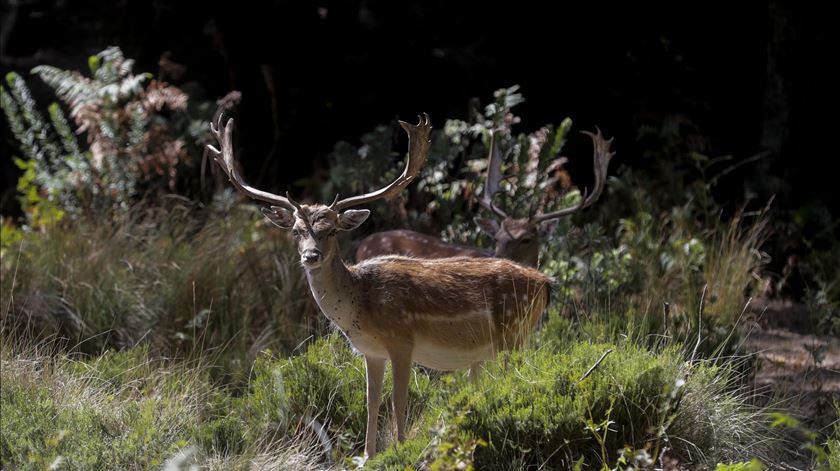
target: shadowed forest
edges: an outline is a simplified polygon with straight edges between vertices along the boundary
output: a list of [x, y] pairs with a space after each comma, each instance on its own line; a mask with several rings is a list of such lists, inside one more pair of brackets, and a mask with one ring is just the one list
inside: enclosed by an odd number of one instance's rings
[[[822, 117], [838, 96], [829, 61], [840, 38], [826, 11], [782, 1], [695, 5], [651, 4], [520, 3], [497, 6], [476, 2], [136, 2], [1, 0], [0, 162], [0, 469], [158, 469], [689, 470], [840, 469], [840, 199], [836, 195], [831, 121]], [[408, 275], [413, 290], [388, 282], [357, 294], [369, 310], [376, 292], [399, 314], [345, 327], [319, 292], [320, 261], [344, 261], [358, 278], [406, 261], [387, 253], [436, 260], [437, 278], [461, 288], [467, 261], [446, 256], [486, 257], [484, 280], [513, 280], [513, 272], [551, 277], [550, 295], [513, 349], [493, 336], [507, 321], [489, 319], [488, 356], [473, 370], [442, 371], [422, 362], [424, 313], [409, 311], [425, 301], [437, 314], [458, 323], [478, 313], [459, 308], [473, 293], [452, 288], [441, 297], [417, 272]], [[369, 454], [370, 337], [354, 341], [353, 332], [404, 332], [395, 344], [414, 346], [403, 441], [401, 411], [392, 401], [405, 383], [391, 349]], [[462, 326], [437, 332], [444, 352], [477, 352], [483, 329], [468, 328], [463, 344], [447, 339]], [[520, 291], [505, 298], [501, 281], [487, 294], [532, 307], [543, 301]], [[396, 181], [397, 190], [358, 205], [352, 197], [375, 192]], [[322, 220], [311, 205], [333, 203]]]

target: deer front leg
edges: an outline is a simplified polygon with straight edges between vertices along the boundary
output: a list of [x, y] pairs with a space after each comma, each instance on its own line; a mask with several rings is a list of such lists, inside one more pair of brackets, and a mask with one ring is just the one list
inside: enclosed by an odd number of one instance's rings
[[405, 438], [405, 433], [406, 411], [409, 381], [412, 364], [411, 351], [391, 354], [393, 381], [393, 405], [397, 426], [397, 438], [401, 443]]
[[469, 369], [469, 379], [472, 384], [477, 384], [480, 376], [481, 370], [483, 366], [483, 361], [477, 361], [472, 364]]
[[367, 424], [365, 444], [365, 455], [372, 458], [376, 453], [377, 431], [377, 425], [380, 401], [385, 369], [385, 359], [368, 356], [365, 356], [367, 387]]

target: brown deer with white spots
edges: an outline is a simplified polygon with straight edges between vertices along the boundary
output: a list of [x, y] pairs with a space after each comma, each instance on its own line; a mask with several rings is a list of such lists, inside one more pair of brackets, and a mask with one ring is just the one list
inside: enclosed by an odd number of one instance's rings
[[501, 172], [502, 155], [495, 144], [495, 133], [491, 134], [490, 150], [488, 156], [487, 180], [480, 204], [495, 214], [498, 218], [475, 218], [474, 222], [486, 233], [494, 238], [495, 250], [489, 251], [447, 243], [436, 237], [408, 230], [394, 230], [375, 233], [362, 240], [356, 250], [356, 261], [389, 254], [405, 255], [423, 258], [442, 258], [455, 256], [486, 257], [492, 256], [509, 259], [528, 266], [537, 267], [541, 243], [556, 227], [559, 220], [593, 204], [600, 196], [604, 189], [609, 162], [614, 155], [610, 150], [612, 139], [606, 141], [599, 131], [595, 133], [583, 132], [592, 139], [594, 148], [594, 190], [584, 194], [580, 204], [548, 213], [519, 218], [510, 216], [492, 202], [493, 195], [498, 192], [502, 177]]
[[337, 232], [354, 230], [368, 218], [370, 210], [349, 208], [396, 195], [416, 177], [427, 156], [431, 126], [425, 114], [418, 125], [399, 122], [409, 136], [409, 152], [405, 169], [395, 181], [382, 189], [362, 195], [335, 201], [330, 205], [296, 203], [290, 198], [255, 189], [246, 184], [236, 170], [232, 145], [233, 120], [221, 128], [221, 121], [211, 129], [220, 145], [220, 150], [210, 147], [215, 159], [238, 190], [250, 197], [272, 204], [262, 212], [274, 225], [291, 230], [314, 298], [321, 310], [342, 332], [365, 360], [367, 383], [367, 423], [365, 454], [370, 457], [376, 452], [377, 420], [386, 360], [391, 361], [393, 373], [393, 406], [399, 440], [404, 440], [408, 383], [413, 362], [438, 370], [470, 369], [470, 376], [474, 379], [482, 362], [494, 358], [497, 351], [519, 347], [533, 328], [548, 303], [551, 279], [537, 271], [502, 259], [480, 259], [464, 257], [430, 260], [398, 256], [373, 258], [353, 266], [343, 263], [339, 254]]

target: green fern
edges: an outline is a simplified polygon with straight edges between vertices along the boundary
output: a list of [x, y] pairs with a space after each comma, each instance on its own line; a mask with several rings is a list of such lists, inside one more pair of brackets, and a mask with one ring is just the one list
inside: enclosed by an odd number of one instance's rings
[[[86, 134], [89, 150], [82, 149], [67, 117], [58, 103], [49, 105], [49, 121], [43, 118], [23, 79], [13, 72], [6, 76], [7, 87], [0, 89], [0, 99], [9, 124], [25, 158], [20, 164], [25, 173], [19, 185], [20, 200], [33, 225], [38, 219], [34, 215], [45, 211], [34, 209], [45, 201], [75, 217], [86, 212], [96, 214], [108, 209], [126, 209], [140, 192], [174, 189], [175, 167], [190, 161], [188, 151], [196, 152], [207, 138], [207, 121], [193, 119], [188, 113], [186, 95], [175, 87], [153, 81], [146, 85], [152, 75], [132, 73], [134, 61], [125, 58], [119, 48], [111, 47], [89, 58], [90, 76], [47, 65], [34, 67], [31, 71], [53, 89], [59, 100], [65, 104], [78, 131]], [[198, 105], [198, 112], [209, 114], [208, 106]], [[165, 117], [160, 115], [164, 108], [171, 110]]]
[[57, 103], [52, 103], [48, 108], [48, 110], [53, 126], [61, 140], [61, 143], [66, 153], [70, 155], [82, 155], [76, 139], [64, 114], [60, 107]]
[[85, 77], [77, 71], [71, 71], [63, 70], [53, 66], [45, 65], [38, 66], [32, 69], [32, 73], [37, 75], [54, 90], [59, 98], [70, 106], [74, 111], [83, 105], [104, 100], [114, 103], [133, 98], [143, 91], [143, 83], [151, 77], [147, 74], [133, 75], [132, 70], [134, 61], [123, 57], [122, 51], [118, 48], [112, 47], [92, 57], [89, 63], [93, 75], [93, 79]]

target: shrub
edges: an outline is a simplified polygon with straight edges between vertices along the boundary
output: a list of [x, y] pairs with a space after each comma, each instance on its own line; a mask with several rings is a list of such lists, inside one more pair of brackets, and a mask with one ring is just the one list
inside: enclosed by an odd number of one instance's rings
[[[386, 450], [369, 465], [374, 469], [428, 466], [432, 463], [450, 463], [459, 455], [464, 467], [474, 459], [476, 469], [516, 469], [544, 467], [567, 470], [579, 464], [588, 469], [631, 463], [643, 455], [656, 463], [663, 454], [676, 462], [698, 466], [712, 466], [719, 460], [748, 459], [753, 456], [768, 457], [775, 441], [768, 427], [754, 426], [763, 420], [762, 412], [749, 404], [748, 395], [731, 390], [730, 370], [696, 364], [692, 367], [682, 362], [680, 352], [673, 348], [653, 353], [628, 343], [617, 345], [576, 342], [563, 353], [542, 349], [507, 354], [489, 366], [478, 385], [445, 385], [434, 403], [426, 410], [424, 422], [427, 432], [409, 439], [405, 444]], [[604, 353], [611, 350], [610, 354], [597, 363]]]
[[[506, 469], [511, 462], [519, 466], [572, 467], [579, 456], [588, 456], [587, 464], [592, 464], [602, 447], [611, 453], [627, 444], [639, 449], [653, 439], [663, 395], [667, 395], [679, 376], [679, 364], [674, 355], [654, 355], [635, 348], [622, 348], [619, 355], [607, 357], [588, 378], [578, 381], [603, 353], [614, 346], [602, 344], [577, 344], [566, 354], [557, 355], [545, 350], [510, 354], [488, 372], [485, 380], [476, 388], [468, 387], [450, 400], [449, 407], [466, 412], [460, 428], [486, 441], [488, 446], [477, 449], [475, 458], [479, 469]], [[604, 443], [599, 446], [598, 433]]]

